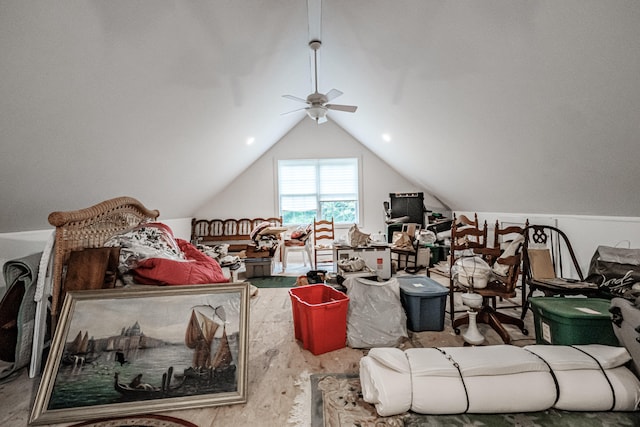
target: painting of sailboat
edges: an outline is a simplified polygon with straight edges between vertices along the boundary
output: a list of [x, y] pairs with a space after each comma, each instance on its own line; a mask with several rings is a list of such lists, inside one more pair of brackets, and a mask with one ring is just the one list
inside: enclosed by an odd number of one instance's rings
[[122, 289], [71, 292], [65, 301], [59, 327], [56, 332], [32, 413], [33, 424], [72, 421], [82, 418], [87, 409], [102, 415], [125, 415], [160, 410], [178, 409], [246, 402], [248, 329], [248, 288], [246, 283], [219, 285], [197, 285], [166, 288]]

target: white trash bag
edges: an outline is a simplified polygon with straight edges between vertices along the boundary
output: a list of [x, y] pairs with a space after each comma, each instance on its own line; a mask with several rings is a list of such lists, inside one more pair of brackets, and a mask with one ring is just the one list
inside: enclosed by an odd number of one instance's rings
[[463, 286], [478, 289], [486, 288], [492, 270], [488, 263], [478, 256], [466, 256], [457, 259], [451, 269], [452, 276]]

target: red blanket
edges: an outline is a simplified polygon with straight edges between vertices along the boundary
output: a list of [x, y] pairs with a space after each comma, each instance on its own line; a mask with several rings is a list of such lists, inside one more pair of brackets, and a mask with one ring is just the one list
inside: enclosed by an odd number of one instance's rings
[[225, 283], [230, 280], [225, 277], [219, 264], [217, 261], [199, 251], [196, 247], [186, 240], [180, 239], [175, 239], [180, 249], [184, 254], [187, 260], [181, 261], [163, 258], [149, 258], [141, 261], [134, 270], [135, 281], [142, 284], [157, 285], [179, 285], [198, 284]]

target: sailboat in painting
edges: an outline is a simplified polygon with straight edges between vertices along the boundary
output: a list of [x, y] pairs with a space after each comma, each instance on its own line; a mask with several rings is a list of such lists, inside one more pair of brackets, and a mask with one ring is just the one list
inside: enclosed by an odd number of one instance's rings
[[[236, 370], [228, 337], [226, 332], [225, 313], [223, 307], [198, 306], [193, 308], [185, 333], [185, 346], [193, 351], [191, 367], [184, 369], [183, 373], [174, 373], [173, 367], [169, 367], [167, 371], [163, 376], [160, 387], [144, 387], [127, 385], [119, 382], [118, 374], [115, 375], [114, 388], [126, 398], [143, 398], [185, 396], [205, 393], [235, 391], [237, 387]], [[222, 326], [222, 334], [220, 338], [216, 338], [216, 334]], [[203, 312], [213, 310], [213, 314], [209, 316]], [[176, 380], [176, 385], [171, 385], [172, 379]]]
[[79, 331], [74, 340], [66, 345], [64, 353], [61, 362], [65, 365], [81, 366], [86, 363], [90, 363], [96, 360], [100, 356], [94, 352], [93, 344], [93, 340], [90, 340], [88, 336], [88, 332], [83, 333]]
[[[193, 378], [217, 380], [227, 382], [235, 378], [236, 367], [234, 363], [226, 330], [224, 309], [221, 305], [214, 309], [213, 317], [208, 316], [195, 308], [192, 311], [185, 335], [185, 343], [187, 347], [194, 350], [192, 366], [184, 371], [184, 376]], [[212, 354], [215, 341], [215, 335], [221, 324], [223, 329], [221, 338], [217, 342], [216, 351]]]

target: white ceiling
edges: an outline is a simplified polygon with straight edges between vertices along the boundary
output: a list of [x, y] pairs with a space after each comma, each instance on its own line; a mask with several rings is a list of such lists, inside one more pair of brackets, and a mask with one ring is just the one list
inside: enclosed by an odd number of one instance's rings
[[[331, 112], [328, 117], [427, 192], [432, 193], [452, 209], [474, 211], [635, 216], [640, 212], [640, 1], [562, 0], [484, 0], [472, 1], [386, 0], [323, 0], [319, 30], [322, 42], [319, 65], [321, 93], [336, 87], [345, 93], [333, 103], [359, 105], [357, 113]], [[46, 228], [46, 215], [53, 210], [82, 207], [113, 196], [144, 194], [145, 205], [160, 209], [164, 218], [186, 217], [221, 190], [304, 117], [304, 112], [280, 116], [299, 105], [280, 96], [286, 93], [304, 98], [312, 89], [307, 0], [225, 0], [195, 1], [139, 0], [27, 2], [20, 0], [0, 0], [0, 180], [1, 184], [0, 232]], [[382, 140], [383, 132], [391, 135], [391, 143]], [[255, 137], [254, 145], [245, 145], [247, 137]]]

